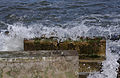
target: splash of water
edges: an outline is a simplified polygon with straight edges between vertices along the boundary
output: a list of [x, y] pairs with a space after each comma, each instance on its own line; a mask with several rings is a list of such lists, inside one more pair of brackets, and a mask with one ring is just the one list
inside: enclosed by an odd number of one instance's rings
[[103, 71], [101, 72], [92, 73], [86, 78], [117, 78], [117, 72], [119, 65], [117, 61], [119, 58], [118, 54], [110, 52], [112, 51], [111, 48], [111, 47], [118, 46], [120, 43], [119, 44], [120, 41], [114, 42], [113, 42], [109, 40], [107, 41], [106, 54], [106, 60], [102, 62], [102, 66], [103, 65], [101, 70]]
[[[99, 26], [100, 27], [93, 26], [89, 27], [84, 25], [85, 20], [84, 22], [83, 20], [81, 24], [79, 23], [74, 23], [74, 27], [69, 28], [65, 28], [54, 26], [56, 27], [50, 27], [44, 26], [41, 24], [33, 24], [27, 27], [28, 26], [24, 26], [24, 24], [20, 23], [16, 23], [12, 25], [7, 24], [8, 26], [7, 30], [9, 31], [9, 34], [7, 35], [6, 36], [3, 29], [1, 33], [0, 34], [1, 35], [0, 38], [1, 42], [0, 43], [0, 50], [3, 51], [17, 51], [25, 49], [23, 47], [23, 42], [24, 38], [29, 38], [40, 37], [44, 35], [47, 37], [54, 36], [58, 37], [58, 38], [63, 40], [67, 38], [72, 38], [70, 39], [76, 40], [78, 36], [79, 37], [82, 36], [86, 37], [87, 35], [87, 37], [102, 36], [107, 37], [109, 35], [118, 33], [116, 34], [119, 34], [120, 32], [120, 27], [116, 26], [112, 26], [108, 28]], [[117, 74], [118, 62], [117, 64], [118, 57], [118, 53], [120, 52], [116, 53], [110, 53], [112, 52], [111, 47], [115, 48], [113, 47], [116, 45], [114, 44], [119, 45], [120, 43], [119, 44], [120, 41], [116, 42], [115, 42], [108, 40], [107, 39], [107, 43], [106, 56], [107, 57], [106, 60], [102, 63], [102, 65], [103, 63], [102, 72], [98, 72], [90, 74], [88, 77], [89, 78], [116, 78]], [[112, 71], [112, 75], [111, 73]]]

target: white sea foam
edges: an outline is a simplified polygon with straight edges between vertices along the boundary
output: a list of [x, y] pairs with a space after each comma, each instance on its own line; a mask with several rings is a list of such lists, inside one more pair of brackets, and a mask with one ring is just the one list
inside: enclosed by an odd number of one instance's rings
[[[84, 25], [84, 21], [81, 23], [76, 23], [75, 22], [74, 27], [68, 28], [56, 27], [58, 26], [50, 27], [44, 26], [41, 24], [33, 24], [29, 26], [24, 26], [24, 24], [20, 23], [16, 23], [12, 25], [8, 25], [8, 29], [7, 30], [9, 31], [9, 35], [5, 35], [4, 32], [6, 30], [3, 30], [0, 34], [1, 35], [0, 38], [0, 50], [3, 51], [16, 51], [23, 50], [23, 42], [24, 38], [27, 38], [40, 37], [44, 35], [47, 37], [53, 36], [57, 36], [58, 38], [63, 40], [69, 37], [69, 38], [73, 38], [71, 39], [76, 40], [78, 36], [83, 36], [87, 37], [86, 36], [90, 37], [97, 36], [102, 36], [106, 37], [111, 34], [120, 34], [120, 27], [116, 26], [112, 27], [112, 26], [108, 28], [104, 27], [100, 27], [100, 26], [98, 27], [94, 26], [88, 27]], [[118, 68], [118, 64], [117, 62], [118, 58], [119, 50], [118, 53], [111, 53], [111, 47], [115, 48], [114, 47], [114, 45], [117, 45], [119, 48], [120, 41], [117, 42], [113, 41], [107, 40], [106, 56], [107, 59], [102, 63], [103, 65], [102, 70], [104, 71], [100, 72], [93, 73], [87, 77], [90, 78], [116, 78], [117, 74], [117, 73], [116, 69]]]
[[85, 36], [85, 35], [89, 28], [87, 28], [87, 27], [83, 25], [84, 26], [80, 25], [82, 26], [79, 25], [75, 27], [71, 28], [67, 28], [53, 27], [48, 27], [44, 26], [41, 24], [35, 24], [28, 27], [24, 26], [24, 24], [20, 23], [15, 23], [17, 24], [9, 25], [8, 24], [8, 29], [6, 29], [10, 32], [9, 33], [8, 35], [5, 35], [4, 31], [0, 33], [1, 37], [0, 35], [0, 41], [1, 39], [0, 46], [1, 44], [0, 50], [5, 51], [14, 51], [23, 50], [23, 42], [24, 38], [28, 38], [29, 40], [29, 38], [40, 37], [44, 35], [47, 37], [55, 36], [62, 40], [63, 40], [69, 37], [70, 38], [74, 40], [78, 37], [76, 36]]
[[119, 58], [118, 54], [114, 53], [111, 53], [111, 49], [109, 49], [115, 45], [119, 45], [120, 43], [117, 43], [120, 41], [116, 42], [113, 42], [109, 40], [108, 42], [107, 40], [106, 54], [106, 60], [102, 62], [102, 66], [103, 65], [101, 70], [102, 72], [91, 73], [88, 77], [89, 78], [117, 78], [117, 72], [119, 65], [117, 61]]

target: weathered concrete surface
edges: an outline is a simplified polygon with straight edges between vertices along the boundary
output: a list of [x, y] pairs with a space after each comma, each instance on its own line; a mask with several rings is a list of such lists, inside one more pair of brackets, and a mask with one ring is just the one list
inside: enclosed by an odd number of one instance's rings
[[42, 50], [40, 51], [27, 51], [9, 52], [0, 52], [0, 78], [86, 78], [89, 73], [92, 72], [99, 71], [101, 67], [101, 65], [100, 65], [102, 60], [93, 60], [79, 59], [78, 52], [74, 50]]
[[79, 78], [88, 78], [86, 77], [90, 74], [89, 73], [93, 72], [97, 72], [100, 71], [100, 70], [102, 66], [102, 60], [79, 60]]
[[90, 61], [92, 62], [79, 62], [79, 72], [85, 72], [83, 73], [87, 72], [85, 73], [91, 72], [100, 71], [101, 67], [101, 62], [97, 61], [99, 62], [94, 62]]
[[100, 38], [96, 38], [92, 39], [88, 38], [84, 39], [80, 39], [76, 41], [70, 40], [66, 40], [61, 42], [60, 40], [58, 43], [57, 39], [51, 38], [35, 38], [33, 39], [27, 40], [26, 38], [24, 41], [24, 49], [25, 51], [29, 51], [44, 50], [76, 50], [79, 54], [80, 58], [79, 56], [79, 59], [94, 59], [98, 58], [99, 59], [103, 59], [104, 61], [106, 54], [105, 56], [106, 46], [106, 41], [104, 39]]
[[89, 38], [84, 39], [80, 38], [82, 39], [76, 41], [70, 40], [66, 40], [61, 42], [60, 40], [58, 43], [57, 39], [45, 38], [39, 38], [35, 39], [27, 40], [25, 38], [24, 43], [24, 49], [25, 51], [29, 51], [34, 50], [32, 51], [43, 50], [62, 50], [71, 51], [69, 50], [73, 51], [73, 53], [74, 55], [74, 52], [78, 52], [76, 53], [75, 54], [79, 53], [78, 54], [79, 58], [79, 69], [78, 67], [79, 72], [76, 73], [79, 75], [79, 78], [87, 78], [87, 75], [91, 72], [93, 72], [100, 71], [102, 64], [101, 66], [102, 61], [106, 60], [105, 59], [106, 53], [105, 55], [106, 49], [106, 41], [104, 39], [98, 38], [91, 39]]
[[24, 41], [24, 50], [26, 51], [12, 52], [0, 52], [0, 78], [86, 78], [90, 71], [91, 72], [100, 71], [102, 65], [101, 64], [102, 61], [105, 60], [106, 41], [100, 38], [88, 39], [90, 38], [82, 39], [81, 39], [77, 41], [69, 40], [63, 41], [58, 42], [57, 39], [51, 38], [35, 38], [37, 39], [25, 40]]
[[[52, 51], [54, 52], [47, 51], [49, 52], [45, 51], [37, 51], [33, 52], [31, 51], [25, 52], [26, 51], [22, 52], [1, 52], [0, 55], [1, 55], [0, 58], [0, 78], [79, 78], [78, 74], [76, 73], [80, 70], [78, 70], [79, 64], [79, 57], [77, 56], [67, 56], [57, 55], [56, 52]], [[47, 56], [44, 54], [50, 54], [50, 52], [52, 56]], [[64, 53], [65, 55], [65, 51], [61, 51]], [[55, 53], [55, 55], [53, 54], [51, 53]]]
[[4, 51], [0, 52], [0, 58], [18, 58], [31, 57], [37, 57], [35, 58], [40, 57], [53, 57], [66, 56], [78, 56], [78, 52], [75, 50], [41, 50], [37, 51]]

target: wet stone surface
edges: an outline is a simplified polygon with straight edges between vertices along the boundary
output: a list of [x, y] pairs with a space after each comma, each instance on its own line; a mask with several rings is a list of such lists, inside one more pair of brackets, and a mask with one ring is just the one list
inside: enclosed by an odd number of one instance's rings
[[79, 58], [79, 59], [83, 59], [88, 58], [86, 59], [94, 58], [92, 59], [97, 58], [105, 59], [106, 43], [106, 41], [104, 39], [100, 38], [93, 38], [95, 39], [85, 38], [86, 39], [81, 38], [78, 40], [74, 41], [69, 39], [64, 41], [59, 41], [58, 43], [57, 39], [51, 38], [36, 38], [28, 40], [26, 38], [24, 41], [24, 50], [26, 51], [30, 51], [45, 50], [76, 50], [78, 53], [80, 57]]

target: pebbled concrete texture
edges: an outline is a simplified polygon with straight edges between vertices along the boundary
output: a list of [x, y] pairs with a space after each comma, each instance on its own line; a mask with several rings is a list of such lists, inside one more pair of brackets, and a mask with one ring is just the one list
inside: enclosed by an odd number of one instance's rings
[[78, 56], [67, 56], [65, 57], [47, 57], [31, 58], [4, 58], [0, 59], [0, 78], [78, 78], [78, 73], [77, 75], [79, 63]]

